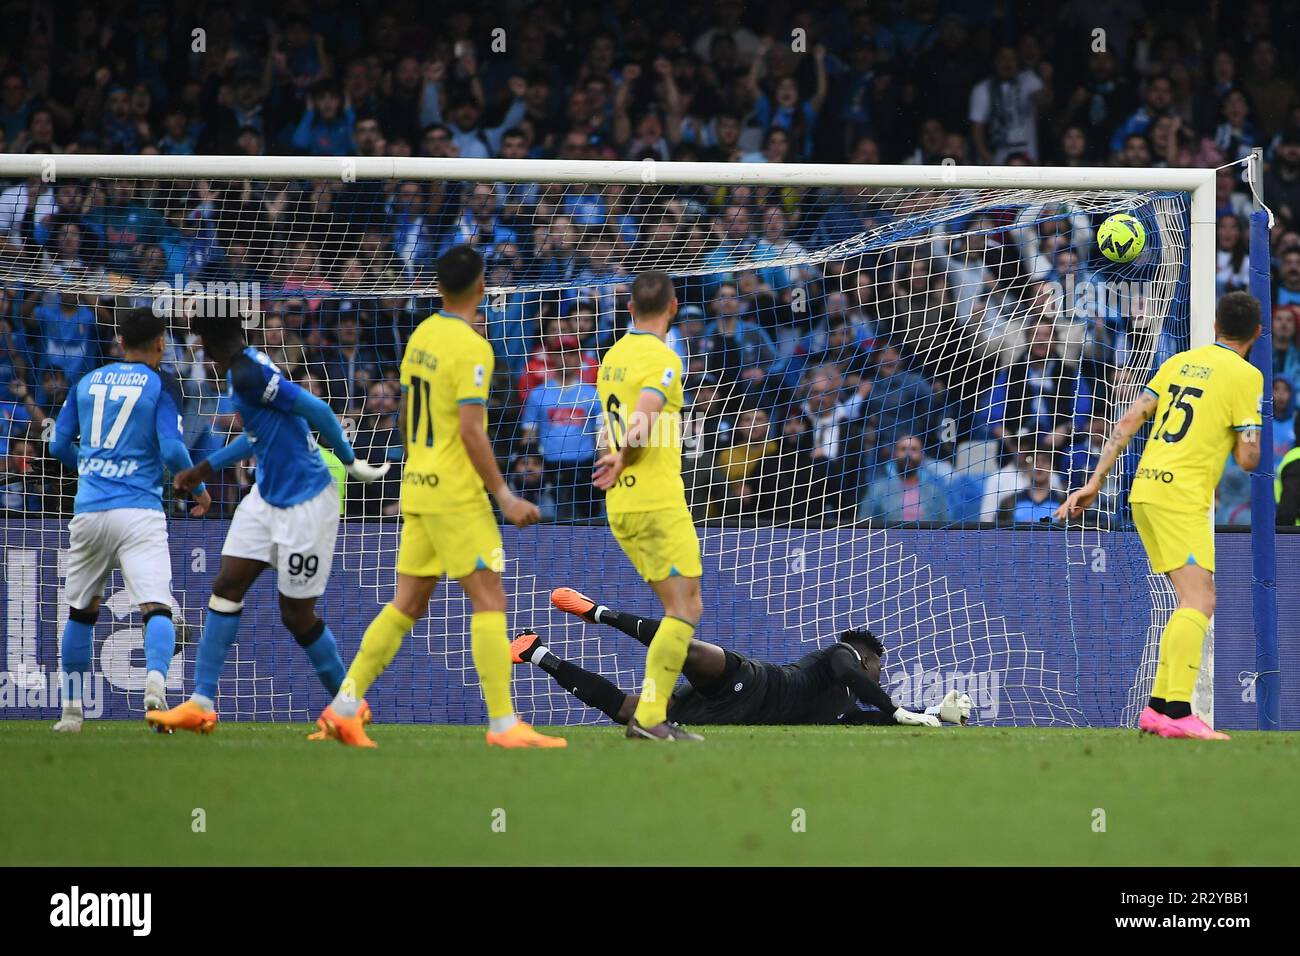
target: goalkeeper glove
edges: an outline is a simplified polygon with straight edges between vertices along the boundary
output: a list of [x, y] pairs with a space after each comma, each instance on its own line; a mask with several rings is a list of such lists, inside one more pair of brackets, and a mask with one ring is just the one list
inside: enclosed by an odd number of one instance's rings
[[901, 725], [939, 727], [940, 723], [939, 718], [930, 714], [919, 714], [908, 711], [900, 707], [893, 713], [894, 720]]
[[954, 690], [950, 690], [939, 705], [926, 708], [926, 713], [937, 716], [942, 721], [946, 723], [965, 725], [968, 721], [973, 704], [972, 700], [969, 695], [964, 693], [960, 694]]
[[387, 473], [391, 466], [391, 462], [386, 462], [380, 465], [373, 465], [363, 459], [355, 458], [353, 462], [345, 466], [345, 470], [353, 478], [363, 483], [370, 483], [382, 477]]

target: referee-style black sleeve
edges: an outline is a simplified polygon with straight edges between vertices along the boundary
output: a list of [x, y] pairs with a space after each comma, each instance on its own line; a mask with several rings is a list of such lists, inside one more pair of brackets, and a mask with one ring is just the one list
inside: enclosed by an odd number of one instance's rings
[[838, 645], [831, 649], [830, 659], [833, 674], [837, 680], [843, 682], [862, 703], [872, 706], [891, 718], [897, 708], [883, 688], [868, 676], [856, 654], [848, 646]]
[[1300, 461], [1293, 461], [1281, 474], [1282, 491], [1276, 514], [1276, 525], [1281, 526], [1291, 526], [1296, 524], [1297, 518], [1300, 514]]

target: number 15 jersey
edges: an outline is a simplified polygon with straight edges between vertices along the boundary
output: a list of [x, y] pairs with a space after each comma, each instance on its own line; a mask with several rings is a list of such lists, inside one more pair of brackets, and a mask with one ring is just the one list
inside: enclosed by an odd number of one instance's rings
[[682, 363], [677, 353], [652, 333], [631, 329], [609, 349], [601, 363], [597, 382], [598, 392], [603, 406], [609, 446], [614, 449], [622, 448], [641, 393], [647, 390], [658, 393], [664, 400], [663, 408], [650, 432], [648, 445], [638, 459], [624, 470], [605, 498], [609, 514], [642, 512], [685, 507], [685, 494], [681, 471], [681, 410], [683, 402]]
[[420, 323], [407, 342], [400, 369], [405, 416], [406, 461], [403, 474], [400, 504], [403, 514], [442, 514], [490, 507], [482, 480], [471, 462], [460, 435], [460, 406], [468, 403], [486, 406], [494, 367], [494, 354], [490, 344], [460, 317], [437, 312]]
[[1132, 486], [1130, 502], [1151, 504], [1177, 511], [1208, 515], [1221, 474], [1240, 432], [1261, 428], [1262, 373], [1228, 346], [1216, 343], [1176, 354], [1163, 363], [1146, 387], [1159, 399], [1152, 427]]

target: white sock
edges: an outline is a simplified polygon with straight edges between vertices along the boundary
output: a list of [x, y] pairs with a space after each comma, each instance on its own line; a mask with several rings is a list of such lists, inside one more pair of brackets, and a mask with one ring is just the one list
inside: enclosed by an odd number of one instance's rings
[[81, 718], [83, 715], [83, 708], [81, 700], [71, 700], [63, 702], [62, 713], [63, 717], [72, 717]]
[[547, 647], [543, 645], [538, 645], [534, 650], [530, 658], [530, 662], [534, 665], [540, 667], [542, 662], [547, 655], [551, 653]]
[[517, 719], [516, 715], [512, 714], [504, 717], [489, 718], [489, 730], [493, 733], [501, 733], [507, 731], [517, 723]]
[[349, 719], [356, 716], [359, 708], [359, 701], [355, 694], [340, 692], [333, 700], [331, 706], [340, 716]]
[[147, 673], [146, 684], [146, 690], [152, 689], [156, 687], [161, 690], [165, 688], [166, 678], [162, 672], [156, 670], [152, 670]]
[[213, 711], [215, 708], [214, 701], [206, 696], [196, 693], [192, 695], [191, 700], [197, 704], [202, 709], [206, 711]]

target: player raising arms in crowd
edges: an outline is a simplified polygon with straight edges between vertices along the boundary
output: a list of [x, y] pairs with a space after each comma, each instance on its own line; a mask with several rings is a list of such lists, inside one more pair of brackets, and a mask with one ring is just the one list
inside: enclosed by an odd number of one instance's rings
[[[83, 686], [90, 673], [93, 633], [109, 571], [120, 566], [131, 603], [139, 607], [144, 620], [146, 675], [144, 703], [147, 716], [165, 707], [165, 683], [176, 645], [172, 616], [171, 565], [162, 495], [163, 467], [175, 473], [191, 468], [191, 460], [182, 437], [180, 384], [159, 371], [166, 346], [166, 319], [145, 307], [125, 312], [117, 327], [124, 358], [84, 375], [69, 394], [57, 418], [50, 446], [51, 453], [79, 475], [70, 535], [65, 596], [71, 609], [62, 635], [63, 709], [55, 731], [79, 732], [83, 724]], [[202, 483], [192, 486], [194, 516], [203, 516], [212, 502]]]
[[609, 527], [630, 561], [660, 600], [666, 613], [648, 644], [645, 681], [635, 712], [627, 723], [628, 738], [702, 740], [667, 718], [667, 703], [703, 613], [700, 585], [702, 566], [698, 538], [686, 500], [682, 476], [680, 411], [683, 403], [682, 360], [664, 341], [679, 307], [672, 281], [666, 272], [654, 271], [642, 274], [633, 282], [629, 304], [634, 324], [607, 352], [600, 366], [597, 384], [605, 415], [604, 432], [609, 449], [597, 461], [594, 484], [606, 492]]
[[215, 696], [229, 648], [236, 641], [245, 594], [265, 569], [276, 568], [281, 620], [308, 656], [326, 690], [337, 694], [345, 672], [332, 631], [316, 613], [316, 601], [325, 592], [333, 559], [340, 512], [338, 489], [311, 431], [319, 433], [353, 478], [364, 483], [376, 480], [388, 471], [388, 464], [373, 466], [357, 458], [330, 406], [286, 378], [264, 353], [245, 345], [241, 323], [232, 315], [197, 315], [191, 322], [246, 428], [237, 439], [207, 459], [175, 476], [174, 485], [187, 491], [229, 465], [249, 457], [256, 458], [256, 485], [237, 507], [225, 540], [195, 665], [195, 690], [190, 699], [170, 710], [148, 713], [147, 719], [160, 728], [210, 733], [216, 723]]
[[[938, 727], [941, 721], [964, 724], [970, 715], [971, 698], [952, 689], [941, 703], [916, 714], [896, 705], [880, 684], [882, 644], [869, 630], [850, 630], [841, 634], [838, 642], [805, 655], [796, 663], [780, 665], [748, 658], [728, 649], [696, 639], [690, 641], [682, 672], [687, 682], [675, 690], [667, 704], [668, 718], [698, 725], [861, 724], [893, 724]], [[556, 656], [535, 631], [524, 631], [513, 640], [512, 655], [517, 663], [531, 663], [549, 674], [571, 694], [619, 724], [628, 724], [639, 701], [602, 676]], [[550, 597], [554, 606], [589, 622], [609, 625], [648, 646], [661, 622], [609, 608], [572, 589], [558, 587]], [[863, 710], [859, 702], [876, 709]]]
[[1073, 492], [1055, 514], [1058, 519], [1079, 517], [1095, 500], [1113, 464], [1149, 418], [1156, 422], [1144, 449], [1130, 493], [1134, 521], [1154, 572], [1169, 575], [1179, 603], [1162, 632], [1152, 697], [1138, 719], [1141, 731], [1171, 738], [1228, 739], [1191, 713], [1192, 692], [1200, 669], [1202, 647], [1215, 606], [1215, 553], [1211, 506], [1229, 452], [1245, 472], [1256, 468], [1260, 460], [1262, 373], [1245, 359], [1260, 332], [1261, 305], [1247, 292], [1231, 292], [1218, 301], [1215, 343], [1176, 354], [1166, 360], [1117, 424], [1101, 454], [1093, 476], [1082, 488]]
[[485, 291], [483, 259], [470, 245], [457, 245], [437, 259], [437, 281], [444, 308], [419, 324], [406, 346], [401, 366], [402, 404], [398, 422], [407, 447], [401, 494], [402, 528], [396, 564], [397, 582], [393, 600], [382, 608], [368, 628], [341, 690], [319, 718], [317, 726], [343, 744], [375, 747], [364, 731], [360, 698], [390, 663], [408, 632], [426, 612], [438, 581], [443, 575], [457, 580], [473, 605], [470, 626], [472, 655], [489, 713], [488, 745], [510, 748], [555, 748], [567, 746], [565, 739], [539, 734], [515, 715], [511, 693], [511, 663], [506, 621], [507, 599], [500, 576], [505, 562], [500, 531], [486, 494], [490, 489], [506, 519], [520, 528], [539, 521], [538, 506], [513, 495], [501, 474], [486, 431], [487, 400], [494, 367], [493, 348], [472, 325]]

